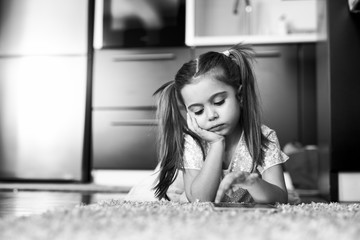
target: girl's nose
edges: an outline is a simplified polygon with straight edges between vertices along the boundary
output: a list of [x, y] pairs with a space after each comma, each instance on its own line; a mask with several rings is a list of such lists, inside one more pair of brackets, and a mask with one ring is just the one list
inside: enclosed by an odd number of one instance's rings
[[208, 112], [208, 117], [209, 121], [213, 121], [216, 120], [219, 116], [217, 112], [212, 109], [209, 109]]

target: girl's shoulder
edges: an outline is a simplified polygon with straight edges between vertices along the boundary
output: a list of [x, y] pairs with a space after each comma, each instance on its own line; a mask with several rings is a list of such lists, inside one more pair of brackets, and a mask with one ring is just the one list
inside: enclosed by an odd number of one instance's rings
[[261, 128], [261, 130], [264, 135], [264, 136], [268, 137], [273, 133], [275, 133], [275, 131], [269, 127], [265, 125], [262, 125]]
[[278, 142], [278, 138], [276, 132], [276, 131], [265, 125], [262, 125], [261, 128], [261, 130], [263, 134], [269, 141], [274, 142]]
[[270, 141], [267, 146], [268, 147], [264, 149], [265, 152], [264, 161], [263, 165], [259, 166], [258, 165], [258, 169], [261, 174], [267, 169], [275, 165], [284, 163], [285, 162], [290, 158], [282, 152], [280, 144], [275, 131], [267, 126], [263, 125], [261, 128], [264, 135]]

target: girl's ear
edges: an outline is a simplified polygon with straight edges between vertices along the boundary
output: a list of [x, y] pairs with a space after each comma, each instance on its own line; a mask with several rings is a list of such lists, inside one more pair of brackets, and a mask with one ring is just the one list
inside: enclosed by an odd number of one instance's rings
[[238, 100], [241, 101], [242, 99], [242, 86], [241, 84], [237, 91], [237, 95], [236, 95]]

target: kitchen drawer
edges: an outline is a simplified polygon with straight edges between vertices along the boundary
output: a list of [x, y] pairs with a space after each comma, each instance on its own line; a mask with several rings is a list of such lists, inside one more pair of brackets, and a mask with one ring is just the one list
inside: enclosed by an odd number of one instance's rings
[[[297, 52], [298, 46], [294, 44], [286, 45], [259, 45], [253, 46], [256, 56], [253, 66], [260, 94], [262, 107], [263, 111], [264, 123], [277, 132], [281, 145], [299, 139], [299, 110], [298, 65]], [[229, 48], [230, 46], [222, 47], [201, 47], [195, 48], [195, 57], [208, 51], [216, 51], [221, 52]]]
[[156, 130], [155, 111], [150, 110], [137, 110], [115, 111], [93, 111], [93, 125], [92, 129], [93, 141], [93, 169], [135, 169], [139, 170], [146, 169], [154, 169], [157, 163], [156, 156]]
[[174, 79], [174, 77], [180, 67], [186, 62], [190, 60], [190, 48], [184, 47], [176, 48], [156, 48], [144, 50], [137, 49], [129, 50], [103, 50], [95, 51], [94, 56], [93, 89], [93, 107], [127, 107], [152, 106], [156, 103], [152, 96], [155, 90], [159, 88], [164, 83]]

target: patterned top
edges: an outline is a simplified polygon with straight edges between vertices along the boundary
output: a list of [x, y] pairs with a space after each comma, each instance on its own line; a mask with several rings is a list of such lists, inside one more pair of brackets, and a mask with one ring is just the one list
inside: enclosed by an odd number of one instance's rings
[[[288, 156], [281, 151], [279, 143], [275, 131], [264, 125], [263, 124], [262, 129], [263, 134], [270, 140], [268, 147], [265, 152], [264, 163], [262, 166], [258, 166], [257, 170], [260, 175], [261, 176], [265, 170], [275, 165], [283, 163], [288, 160]], [[230, 172], [236, 171], [240, 171], [251, 172], [253, 160], [247, 148], [244, 136], [242, 134], [228, 168], [223, 170], [222, 178]], [[185, 136], [184, 157], [184, 168], [186, 169], [201, 170], [203, 163], [203, 158], [201, 149], [192, 137], [188, 135]], [[241, 188], [231, 193], [227, 193], [221, 201], [228, 202], [252, 202], [253, 200], [247, 190]], [[205, 145], [205, 152], [207, 152], [209, 148]]]

